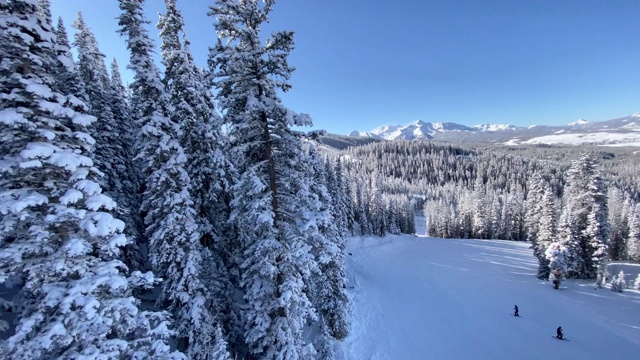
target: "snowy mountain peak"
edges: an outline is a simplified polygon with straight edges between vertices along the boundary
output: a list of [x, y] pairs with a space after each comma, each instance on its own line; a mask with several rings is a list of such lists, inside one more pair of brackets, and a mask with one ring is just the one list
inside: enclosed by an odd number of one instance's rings
[[584, 119], [580, 119], [574, 122], [570, 122], [572, 123], [567, 124], [567, 126], [577, 126], [589, 124], [589, 121], [588, 121]]
[[482, 124], [471, 127], [455, 123], [445, 122], [437, 122], [433, 123], [417, 120], [407, 125], [384, 125], [370, 132], [353, 131], [349, 136], [365, 137], [388, 140], [435, 140], [455, 143], [460, 142], [492, 143], [516, 145], [521, 144], [584, 144], [618, 146], [640, 146], [640, 111], [630, 116], [603, 121], [591, 122], [581, 119], [562, 126], [540, 125], [532, 125], [528, 127], [519, 127], [508, 124]]
[[383, 125], [371, 131], [372, 134], [376, 134], [377, 135], [381, 134], [395, 131], [400, 126]]
[[431, 139], [436, 135], [440, 133], [457, 132], [463, 131], [468, 132], [476, 132], [476, 129], [455, 123], [445, 122], [429, 123], [421, 120], [417, 120], [407, 125], [403, 126], [397, 125], [396, 126], [384, 125], [375, 129], [370, 132], [365, 132], [355, 131], [349, 134], [349, 136], [357, 136], [376, 137], [388, 140], [408, 140]]
[[367, 132], [363, 132], [355, 130], [348, 134], [348, 136], [353, 137], [371, 137], [372, 134], [371, 134]]
[[477, 129], [482, 132], [489, 132], [504, 131], [508, 131], [506, 130], [512, 131], [517, 130], [517, 127], [513, 125], [507, 124], [478, 124], [480, 125], [475, 125], [474, 128]]

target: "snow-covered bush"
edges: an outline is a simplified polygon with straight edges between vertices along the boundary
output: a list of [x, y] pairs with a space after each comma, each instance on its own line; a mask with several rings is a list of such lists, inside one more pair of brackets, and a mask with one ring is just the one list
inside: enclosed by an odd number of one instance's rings
[[639, 273], [635, 280], [633, 286], [634, 289], [639, 290], [640, 290], [640, 275]]
[[626, 284], [624, 271], [621, 270], [619, 274], [615, 276], [614, 277], [611, 283], [611, 289], [612, 291], [621, 292], [626, 288]]

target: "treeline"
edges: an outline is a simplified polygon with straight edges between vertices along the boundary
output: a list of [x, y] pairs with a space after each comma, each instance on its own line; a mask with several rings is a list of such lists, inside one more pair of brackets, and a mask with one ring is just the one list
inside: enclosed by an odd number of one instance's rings
[[275, 32], [265, 45], [259, 27], [267, 21], [275, 1], [214, 1], [209, 10], [214, 25], [207, 70], [201, 70], [194, 61], [184, 29], [184, 20], [174, 0], [165, 0], [166, 12], [160, 15], [158, 25], [163, 72], [153, 62], [155, 46], [147, 28], [143, 0], [120, 0], [119, 31], [127, 43], [134, 80], [128, 89], [124, 87], [115, 60], [108, 71], [102, 51], [81, 14], [73, 24], [77, 34], [71, 42], [61, 19], [54, 27], [48, 0], [13, 0], [0, 2], [0, 283], [16, 292], [14, 299], [3, 299], [2, 306], [17, 317], [14, 325], [0, 319], [0, 328], [8, 328], [9, 338], [0, 343], [1, 357], [15, 359], [69, 358], [188, 359], [333, 359], [333, 342], [347, 337], [350, 302], [346, 292], [345, 237], [361, 222], [373, 232], [412, 230], [400, 196], [388, 196], [349, 185], [339, 162], [330, 162], [319, 156], [312, 142], [291, 127], [311, 125], [310, 116], [293, 112], [283, 105], [277, 92], [288, 90], [292, 69], [286, 61], [293, 44], [293, 32]]
[[[549, 277], [549, 267], [562, 269], [565, 277], [596, 278], [603, 263], [610, 259], [640, 261], [637, 223], [640, 183], [637, 177], [640, 161], [637, 153], [624, 149], [606, 149], [591, 147], [554, 147], [550, 146], [510, 147], [484, 146], [471, 149], [432, 142], [404, 141], [375, 143], [343, 151], [346, 172], [352, 180], [365, 182], [376, 178], [377, 187], [389, 194], [411, 194], [415, 199], [417, 207], [422, 207], [427, 223], [428, 233], [432, 236], [447, 238], [469, 238], [532, 241], [541, 265], [540, 278]], [[548, 246], [571, 234], [572, 240], [564, 240], [562, 254], [564, 263], [557, 259], [559, 254], [547, 255]]]

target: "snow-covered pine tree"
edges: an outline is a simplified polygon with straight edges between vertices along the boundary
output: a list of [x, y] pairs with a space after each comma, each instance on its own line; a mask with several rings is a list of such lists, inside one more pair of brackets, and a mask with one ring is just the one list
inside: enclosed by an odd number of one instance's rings
[[0, 1], [0, 139], [0, 283], [14, 283], [19, 289], [18, 323], [15, 332], [7, 341], [8, 357], [15, 359], [61, 358], [105, 358], [158, 359], [181, 358], [180, 354], [170, 352], [166, 340], [171, 334], [165, 314], [140, 310], [131, 294], [134, 288], [152, 286], [155, 280], [150, 273], [135, 272], [128, 276], [126, 267], [120, 260], [120, 247], [128, 241], [122, 233], [124, 223], [109, 214], [115, 205], [112, 199], [103, 194], [97, 179], [100, 173], [93, 165], [91, 149], [95, 141], [87, 132], [87, 128], [96, 118], [86, 114], [86, 105], [72, 94], [65, 94], [54, 91], [55, 80], [51, 73], [59, 66], [55, 46], [56, 37], [48, 20], [39, 16], [36, 0]]
[[615, 292], [622, 292], [626, 289], [627, 285], [625, 278], [625, 275], [623, 270], [621, 270], [618, 274], [614, 276], [611, 282], [611, 290]]
[[44, 21], [47, 25], [51, 27], [53, 26], [51, 10], [51, 8], [50, 10], [51, 4], [50, 0], [38, 0], [38, 5], [37, 16]]
[[94, 150], [98, 168], [105, 173], [102, 184], [105, 191], [119, 203], [121, 190], [118, 177], [112, 164], [120, 158], [113, 146], [113, 139], [117, 138], [119, 134], [114, 127], [115, 120], [110, 104], [109, 94], [110, 88], [110, 79], [104, 59], [105, 55], [100, 52], [96, 38], [84, 20], [83, 15], [79, 12], [73, 26], [76, 30], [73, 44], [78, 51], [77, 73], [86, 86], [86, 91], [91, 114], [99, 118], [94, 126], [91, 134], [96, 140], [96, 146]]
[[505, 211], [503, 223], [504, 222], [506, 229], [506, 240], [519, 240], [524, 238], [523, 231], [524, 231], [523, 194], [519, 189], [512, 192], [507, 195], [506, 206], [507, 211]]
[[560, 224], [560, 232], [570, 230], [576, 243], [577, 256], [569, 267], [573, 270], [567, 275], [572, 277], [594, 279], [604, 267], [604, 262], [607, 257], [608, 225], [608, 213], [606, 191], [603, 181], [596, 168], [593, 158], [588, 154], [584, 154], [577, 160], [573, 162], [568, 172], [567, 185], [564, 194], [564, 212], [570, 211], [573, 221], [568, 229], [562, 229], [569, 224]]
[[626, 243], [627, 253], [628, 259], [636, 262], [640, 262], [640, 204], [636, 204], [631, 206], [629, 213], [629, 224], [630, 222], [629, 236]]
[[[58, 18], [57, 30], [53, 30], [56, 34], [54, 46], [54, 51], [58, 58], [58, 62], [52, 64], [54, 70], [50, 73], [56, 81], [51, 85], [53, 90], [61, 93], [72, 94], [86, 103], [88, 101], [84, 92], [84, 87], [79, 85], [83, 83], [78, 77], [73, 60], [67, 34], [61, 18]], [[38, 15], [44, 22], [47, 26], [53, 29], [53, 24], [50, 6], [50, 0], [38, 0]]]
[[542, 188], [544, 193], [541, 201], [540, 212], [538, 215], [539, 223], [535, 234], [534, 251], [534, 255], [538, 258], [539, 264], [537, 277], [540, 279], [548, 279], [550, 273], [549, 260], [546, 255], [546, 251], [549, 246], [554, 240], [556, 236], [556, 214], [553, 194], [551, 189], [546, 183], [542, 183]]
[[95, 154], [98, 168], [105, 173], [102, 183], [106, 193], [116, 200], [121, 218], [125, 221], [126, 227], [125, 233], [131, 238], [132, 242], [126, 249], [126, 263], [136, 268], [143, 268], [144, 260], [139, 247], [144, 243], [139, 212], [140, 204], [138, 178], [133, 165], [132, 133], [139, 129], [133, 122], [128, 110], [117, 68], [114, 76], [120, 83], [112, 84], [107, 69], [104, 55], [100, 51], [96, 38], [80, 13], [73, 25], [76, 31], [74, 43], [78, 52], [78, 73], [83, 83], [87, 84], [86, 91], [90, 106], [90, 113], [98, 118], [91, 133], [96, 140]]
[[345, 177], [341, 159], [339, 157], [335, 159], [334, 169], [335, 189], [332, 196], [335, 196], [334, 200], [336, 211], [344, 223], [344, 228], [338, 226], [338, 230], [343, 232], [343, 235], [347, 236], [347, 233], [353, 235], [354, 229], [354, 211], [353, 200], [350, 191], [349, 180]]
[[635, 280], [633, 284], [633, 288], [637, 290], [640, 290], [640, 275], [639, 273]]
[[335, 226], [342, 234], [347, 230], [346, 221], [339, 209], [340, 203], [340, 195], [336, 177], [336, 176], [332, 160], [326, 157], [323, 161], [323, 168], [322, 172], [323, 176], [323, 181], [326, 186], [328, 192], [331, 199], [331, 208], [332, 216], [334, 219]]
[[625, 196], [623, 192], [617, 188], [613, 187], [609, 188], [608, 200], [610, 231], [609, 252], [611, 260], [625, 260], [627, 257], [626, 241], [629, 236], [629, 215], [628, 213], [630, 201], [629, 197]]
[[136, 144], [139, 131], [138, 123], [134, 121], [127, 91], [123, 84], [118, 65], [114, 57], [111, 64], [111, 73], [109, 97], [109, 102], [114, 118], [113, 128], [118, 135], [111, 140], [113, 147], [117, 149], [119, 157], [115, 163], [114, 169], [119, 179], [119, 188], [121, 192], [118, 203], [121, 216], [126, 223], [125, 232], [131, 243], [125, 249], [125, 262], [131, 267], [138, 269], [149, 268], [148, 258], [144, 255], [148, 253], [146, 237], [144, 233], [144, 222], [140, 215], [141, 198], [141, 174], [136, 168], [134, 143]]
[[527, 236], [527, 241], [531, 242], [535, 251], [537, 235], [543, 206], [543, 199], [545, 191], [543, 187], [544, 183], [544, 179], [540, 173], [541, 172], [537, 172], [530, 178], [527, 195], [525, 204], [526, 208], [525, 217], [525, 229]]
[[366, 191], [364, 185], [361, 181], [357, 181], [353, 184], [354, 188], [353, 192], [355, 196], [354, 201], [354, 221], [358, 223], [359, 227], [359, 234], [365, 236], [372, 234], [372, 226], [368, 215], [367, 206], [367, 198]]
[[[189, 277], [170, 289], [176, 294], [170, 295], [176, 315], [177, 331], [185, 335], [186, 352], [190, 359], [228, 359], [230, 354], [222, 352], [222, 357], [213, 358], [213, 350], [226, 345], [224, 338], [215, 338], [216, 333], [221, 333], [220, 317], [224, 307], [228, 307], [230, 295], [221, 292], [218, 287], [226, 282], [220, 281], [227, 275], [220, 273], [224, 268], [218, 252], [211, 252], [207, 247], [213, 248], [213, 242], [220, 242], [226, 226], [226, 218], [219, 216], [226, 214], [224, 200], [227, 187], [225, 171], [229, 166], [223, 153], [219, 132], [220, 120], [213, 110], [213, 105], [203, 81], [202, 75], [193, 62], [184, 33], [184, 22], [175, 0], [164, 0], [167, 12], [161, 16], [157, 26], [160, 30], [162, 56], [165, 67], [164, 83], [171, 105], [170, 121], [179, 127], [180, 141], [185, 152], [186, 160], [183, 165], [191, 182], [188, 188], [193, 201], [188, 211], [196, 211], [188, 221], [195, 221], [194, 236], [176, 245], [183, 247], [186, 255], [193, 258]], [[224, 247], [217, 243], [216, 250], [221, 251]], [[185, 270], [178, 268], [177, 276]], [[222, 301], [228, 306], [219, 306]], [[213, 278], [218, 282], [214, 287]]]
[[500, 200], [500, 196], [497, 194], [493, 194], [489, 210], [488, 223], [488, 228], [487, 237], [493, 239], [503, 239], [503, 225], [501, 222], [501, 218], [502, 210], [503, 206]]
[[587, 227], [584, 234], [588, 241], [588, 252], [592, 261], [592, 267], [588, 273], [589, 278], [597, 278], [600, 284], [604, 281], [606, 268], [606, 265], [609, 259], [609, 253], [608, 255], [610, 230], [609, 223], [609, 213], [607, 195], [603, 180], [596, 172], [589, 189], [593, 200], [592, 207], [587, 218]]
[[488, 217], [486, 199], [486, 194], [484, 189], [480, 186], [474, 191], [472, 197], [473, 205], [473, 215], [472, 237], [475, 238], [484, 239], [488, 238], [489, 228], [490, 223]]
[[373, 235], [382, 236], [386, 235], [386, 227], [385, 210], [383, 198], [382, 175], [377, 171], [371, 174], [370, 185], [368, 188], [370, 194], [367, 209], [367, 216], [370, 221], [372, 233]]
[[[309, 195], [301, 198], [309, 202], [306, 207], [314, 211], [308, 213], [302, 220], [307, 228], [308, 238], [311, 239], [312, 251], [317, 259], [319, 275], [314, 277], [315, 280], [313, 286], [315, 294], [313, 301], [319, 313], [324, 331], [333, 338], [340, 340], [344, 339], [348, 334], [348, 321], [350, 305], [350, 300], [346, 291], [346, 276], [345, 263], [346, 239], [333, 215], [335, 211], [331, 195], [325, 185], [326, 174], [315, 148], [309, 143], [310, 148], [307, 168], [304, 173], [312, 174], [309, 184]], [[331, 354], [324, 354], [323, 359], [328, 359]], [[329, 167], [328, 169], [331, 173], [333, 169]]]
[[570, 209], [565, 209], [560, 219], [556, 238], [549, 244], [545, 251], [545, 255], [549, 263], [549, 269], [552, 276], [555, 277], [554, 273], [559, 272], [562, 277], [573, 277], [577, 270], [574, 266], [577, 264], [577, 259], [579, 255], [577, 248], [577, 231], [574, 226], [573, 214]]
[[[127, 45], [130, 52], [130, 67], [134, 72], [132, 105], [143, 129], [138, 144], [138, 158], [142, 161], [145, 180], [142, 209], [145, 214], [146, 233], [149, 240], [150, 259], [154, 270], [165, 280], [156, 304], [170, 309], [174, 313], [179, 348], [193, 358], [205, 358], [212, 356], [213, 350], [227, 347], [223, 338], [213, 338], [220, 333], [216, 327], [217, 322], [210, 312], [211, 307], [208, 289], [202, 280], [203, 250], [196, 220], [196, 213], [190, 192], [191, 188], [190, 177], [185, 169], [187, 158], [180, 141], [182, 136], [180, 124], [169, 116], [172, 110], [169, 99], [162, 84], [159, 70], [152, 61], [153, 44], [144, 25], [148, 23], [143, 12], [144, 0], [120, 0], [121, 14], [119, 18], [120, 32], [127, 37]], [[222, 359], [229, 355], [223, 350]]]
[[526, 202], [525, 203], [526, 208], [525, 215], [525, 229], [527, 236], [527, 241], [531, 242], [535, 253], [537, 233], [539, 228], [540, 216], [543, 207], [542, 200], [544, 196], [544, 179], [540, 173], [536, 172], [529, 180]]
[[81, 78], [78, 75], [77, 69], [72, 56], [71, 49], [66, 29], [62, 18], [59, 17], [56, 32], [56, 44], [55, 48], [57, 57], [59, 64], [56, 68], [56, 70], [52, 75], [55, 77], [57, 86], [54, 87], [58, 91], [73, 94], [84, 102], [88, 104], [88, 98], [85, 89], [85, 85]]
[[258, 1], [217, 0], [209, 13], [216, 18], [215, 27], [219, 38], [217, 44], [212, 48], [209, 63], [218, 92], [217, 97], [226, 122], [230, 124], [230, 156], [238, 171], [238, 179], [232, 189], [232, 219], [238, 230], [238, 243], [245, 252], [240, 283], [247, 303], [244, 318], [246, 322], [245, 341], [253, 357], [263, 359], [305, 359], [314, 357], [315, 349], [303, 336], [303, 328], [309, 319], [315, 317], [313, 306], [307, 296], [309, 277], [316, 265], [310, 250], [306, 233], [300, 222], [305, 212], [311, 211], [295, 192], [308, 186], [295, 181], [308, 181], [299, 173], [300, 163], [306, 161], [300, 136], [290, 128], [312, 124], [308, 116], [297, 114], [283, 106], [276, 91], [287, 91], [291, 86], [288, 81], [293, 70], [287, 63], [287, 56], [293, 45], [293, 32], [275, 32], [264, 44], [260, 36], [260, 26], [266, 22], [274, 4], [274, 0]]
[[400, 209], [398, 205], [398, 197], [391, 195], [385, 195], [384, 197], [386, 218], [387, 232], [393, 234], [399, 234], [400, 230], [399, 223]]
[[[229, 211], [228, 197], [230, 183], [233, 177], [233, 165], [227, 160], [225, 152], [228, 145], [228, 139], [221, 134], [222, 120], [215, 110], [211, 93], [203, 74], [194, 62], [184, 30], [184, 21], [181, 14], [177, 8], [175, 0], [166, 0], [167, 13], [157, 26], [161, 29], [163, 61], [166, 67], [164, 82], [174, 110], [171, 115], [175, 122], [179, 122], [182, 129], [181, 142], [185, 150], [188, 160], [186, 168], [192, 182], [192, 195], [202, 244], [214, 250], [217, 257], [223, 256], [228, 259], [232, 253], [227, 235], [231, 232], [228, 225]], [[215, 259], [217, 266], [223, 266], [220, 259]]]

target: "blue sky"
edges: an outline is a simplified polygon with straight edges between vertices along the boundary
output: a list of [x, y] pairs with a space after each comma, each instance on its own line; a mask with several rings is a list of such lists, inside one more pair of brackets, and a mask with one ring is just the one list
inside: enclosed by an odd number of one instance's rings
[[[283, 96], [284, 103], [293, 110], [312, 114], [315, 128], [341, 134], [356, 130], [367, 131], [384, 124], [407, 124], [418, 119], [431, 122], [455, 122], [471, 126], [482, 123], [508, 123], [520, 126], [536, 124], [560, 125], [582, 118], [592, 121], [601, 121], [640, 112], [640, 1], [625, 0], [278, 0], [266, 30], [293, 30], [296, 34], [296, 46], [289, 63], [297, 68], [291, 80], [293, 89]], [[116, 32], [119, 10], [116, 0], [51, 0], [54, 17], [62, 16], [69, 30], [77, 12], [81, 11], [97, 38], [102, 51], [110, 58], [115, 57], [123, 69], [129, 60], [124, 41]], [[186, 30], [199, 65], [206, 66], [207, 48], [216, 42], [212, 19], [206, 16], [211, 0], [179, 0], [178, 5], [186, 19]], [[163, 0], [147, 0], [147, 14], [155, 26], [158, 11], [163, 11]]]

